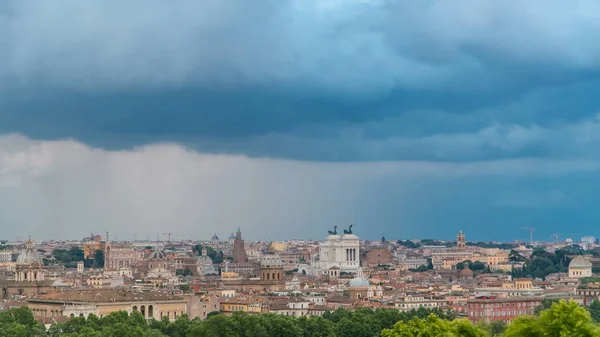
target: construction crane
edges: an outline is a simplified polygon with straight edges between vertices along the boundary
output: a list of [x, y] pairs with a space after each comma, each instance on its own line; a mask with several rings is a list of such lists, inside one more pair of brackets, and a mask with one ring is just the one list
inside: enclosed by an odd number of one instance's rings
[[528, 230], [530, 235], [530, 245], [533, 245], [533, 231], [537, 230], [536, 229], [532, 227], [521, 227], [520, 229], [524, 230]]
[[551, 236], [554, 240], [555, 243], [557, 243], [559, 239], [559, 238], [567, 236], [573, 236], [580, 235], [580, 233], [570, 233], [556, 234], [557, 233], [551, 235]]
[[168, 236], [168, 241], [170, 244], [172, 236], [177, 233], [170, 232], [166, 232], [168, 233], [164, 233], [162, 234]]

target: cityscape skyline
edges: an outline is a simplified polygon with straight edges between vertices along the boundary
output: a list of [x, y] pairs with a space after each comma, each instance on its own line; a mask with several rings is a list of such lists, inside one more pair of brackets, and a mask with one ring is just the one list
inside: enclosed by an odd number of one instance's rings
[[600, 104], [600, 2], [589, 0], [183, 0], [82, 1], [0, 0], [0, 337], [179, 336], [336, 337], [441, 335], [449, 337], [600, 336]]
[[[79, 237], [32, 237], [30, 233], [25, 237], [18, 234], [15, 238], [4, 237], [0, 239], [9, 242], [24, 242], [28, 239], [35, 241], [53, 241], [57, 242], [66, 241], [82, 241], [82, 238], [88, 238], [94, 236], [99, 236], [105, 241], [122, 242], [138, 242], [161, 243], [198, 241], [199, 242], [209, 242], [216, 239], [225, 240], [231, 240], [237, 236], [238, 230], [243, 231], [239, 225], [236, 231], [232, 231], [227, 235], [220, 235], [215, 231], [211, 237], [197, 237], [183, 233], [179, 234], [174, 232], [160, 233], [133, 234], [131, 237], [125, 236], [119, 236], [118, 232], [108, 236], [110, 232], [105, 232], [101, 234], [90, 232], [86, 235], [82, 235]], [[553, 233], [549, 236], [544, 233], [537, 233], [537, 229], [533, 227], [533, 232], [537, 234], [529, 233], [532, 227], [528, 228], [521, 227], [517, 229], [522, 233], [521, 237], [509, 240], [502, 240], [488, 239], [468, 236], [465, 242], [475, 243], [479, 242], [516, 243], [528, 244], [532, 243], [563, 243], [567, 242], [580, 243], [587, 240], [597, 240], [593, 233], [588, 234], [576, 233]], [[420, 241], [429, 240], [452, 243], [457, 241], [456, 232], [454, 236], [444, 237], [439, 236], [435, 237], [399, 237], [382, 235], [374, 237], [360, 235], [362, 239], [369, 241], [379, 241], [383, 239], [387, 241]], [[319, 241], [323, 238], [315, 237], [270, 237], [262, 237], [252, 236], [252, 233], [247, 233], [243, 236], [250, 241], [255, 242], [275, 242], [298, 241]], [[459, 232], [465, 234], [461, 229]], [[361, 234], [361, 230], [356, 233]]]

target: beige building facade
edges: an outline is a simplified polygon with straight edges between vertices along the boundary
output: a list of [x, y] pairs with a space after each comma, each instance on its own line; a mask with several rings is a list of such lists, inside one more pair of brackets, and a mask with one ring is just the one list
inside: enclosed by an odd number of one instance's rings
[[173, 321], [179, 316], [187, 312], [187, 299], [159, 293], [138, 293], [124, 290], [116, 291], [67, 291], [48, 294], [43, 294], [28, 300], [28, 305], [37, 319], [62, 316], [67, 317], [86, 317], [92, 314], [102, 317], [116, 311], [125, 311], [130, 313], [138, 311], [147, 319], [153, 318], [159, 320], [166, 316]]

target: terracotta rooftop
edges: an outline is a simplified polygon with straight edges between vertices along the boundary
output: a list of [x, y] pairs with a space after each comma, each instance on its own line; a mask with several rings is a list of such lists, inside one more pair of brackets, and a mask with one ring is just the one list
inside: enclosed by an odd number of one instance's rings
[[481, 297], [469, 299], [468, 298], [467, 302], [472, 303], [488, 303], [492, 302], [497, 303], [502, 303], [521, 302], [525, 302], [540, 301], [544, 298], [540, 297], [523, 297], [519, 296], [517, 297], [501, 298], [495, 297], [497, 298], [489, 298]]
[[271, 304], [269, 308], [269, 310], [273, 311], [278, 310], [287, 310], [289, 309], [287, 305], [285, 304], [279, 303], [275, 303], [277, 304]]
[[354, 303], [352, 302], [354, 301], [349, 298], [343, 296], [335, 295], [327, 298], [327, 302], [334, 303]]
[[155, 301], [182, 300], [182, 298], [168, 294], [155, 292], [136, 292], [125, 290], [86, 290], [84, 291], [69, 291], [55, 292], [47, 294], [42, 294], [34, 298], [30, 299], [30, 301], [54, 301], [77, 302], [123, 302], [146, 301]]

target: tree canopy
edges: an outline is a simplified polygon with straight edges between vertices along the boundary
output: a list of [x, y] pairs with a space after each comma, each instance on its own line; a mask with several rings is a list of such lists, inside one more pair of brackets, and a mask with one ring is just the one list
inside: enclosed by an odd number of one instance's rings
[[562, 300], [555, 303], [548, 309], [541, 312], [539, 316], [527, 317], [519, 317], [513, 323], [509, 325], [505, 332], [504, 337], [553, 337], [574, 336], [585, 337], [600, 336], [600, 331], [598, 326], [594, 324], [591, 315], [582, 307], [573, 301], [566, 302]]
[[78, 261], [84, 261], [84, 251], [80, 248], [76, 247], [72, 247], [68, 250], [64, 249], [55, 249], [52, 253], [53, 258], [58, 264], [62, 264], [66, 267], [71, 268], [75, 268]]
[[[533, 251], [530, 260], [525, 260], [525, 264], [523, 268], [517, 268], [513, 269], [512, 276], [515, 278], [524, 277], [544, 279], [547, 275], [558, 272], [565, 272], [568, 270], [568, 266], [571, 260], [568, 256], [572, 250], [564, 249], [557, 250], [553, 253], [546, 251], [542, 248], [538, 248]], [[513, 255], [513, 259], [517, 256]]]
[[409, 240], [397, 240], [397, 244], [408, 248], [415, 249], [420, 247], [422, 245], [418, 242], [414, 242]]
[[43, 325], [36, 322], [32, 313], [26, 306], [18, 308], [2, 311], [0, 311], [0, 336], [7, 337], [19, 337], [42, 336], [45, 334], [45, 328]]
[[471, 260], [467, 260], [459, 263], [456, 265], [456, 269], [460, 270], [464, 269], [466, 263], [467, 265], [468, 263], [470, 269], [474, 271], [484, 271], [486, 266], [483, 262], [477, 261], [472, 262]]
[[201, 254], [203, 248], [207, 248], [207, 256], [209, 256], [213, 262], [214, 264], [218, 264], [222, 263], [224, 259], [224, 255], [222, 251], [218, 251], [213, 248], [209, 246], [195, 245], [193, 248], [193, 252], [200, 254]]
[[483, 330], [475, 326], [466, 319], [461, 319], [450, 321], [441, 319], [432, 313], [431, 315], [424, 319], [420, 318], [416, 318], [406, 322], [401, 321], [394, 325], [393, 329], [384, 329], [381, 334], [382, 337], [436, 337], [440, 336], [449, 337], [485, 337], [489, 335]]
[[359, 308], [353, 311], [342, 309], [326, 313], [321, 317], [300, 317], [271, 314], [250, 315], [238, 311], [229, 316], [216, 312], [208, 314], [206, 320], [202, 321], [197, 319], [191, 320], [185, 315], [181, 315], [174, 321], [169, 321], [166, 317], [161, 320], [145, 320], [138, 311], [130, 315], [125, 311], [114, 312], [101, 318], [93, 315], [86, 318], [74, 317], [63, 323], [54, 324], [46, 333], [43, 325], [37, 324], [29, 308], [23, 307], [0, 312], [0, 336], [15, 337], [46, 336], [59, 337], [112, 337], [123, 336], [127, 337], [164, 336], [182, 337], [193, 336], [247, 336], [251, 337], [296, 336], [336, 337], [340, 336], [357, 337], [366, 337], [379, 336], [383, 329], [391, 329], [398, 321], [407, 322], [415, 318], [425, 319], [433, 314], [441, 320], [452, 320], [456, 318], [453, 312], [436, 309], [419, 309], [404, 313], [394, 309], [379, 309]]
[[455, 313], [438, 309], [421, 309], [405, 312], [392, 309], [380, 309], [360, 308], [353, 310], [340, 309], [325, 313], [322, 317], [290, 316], [279, 315], [270, 313], [255, 315], [238, 312], [228, 315], [215, 312], [208, 314], [207, 320], [190, 319], [184, 313], [171, 322], [166, 316], [161, 320], [146, 320], [138, 311], [131, 314], [123, 311], [115, 312], [103, 317], [91, 315], [86, 318], [74, 317], [62, 323], [55, 323], [47, 332], [43, 325], [36, 322], [30, 310], [24, 307], [0, 311], [0, 336], [5, 337], [159, 337], [267, 337], [275, 336], [308, 337], [435, 337], [490, 337], [494, 336], [513, 337], [585, 337], [600, 336], [600, 329], [596, 322], [600, 317], [600, 302], [594, 302], [587, 310], [575, 302], [555, 301], [544, 303], [547, 308], [537, 315], [517, 318], [513, 323], [507, 325], [501, 322], [484, 323], [480, 322], [475, 325], [464, 319], [457, 319]]

